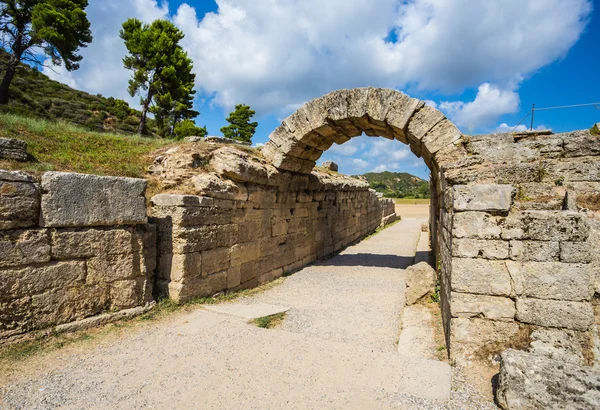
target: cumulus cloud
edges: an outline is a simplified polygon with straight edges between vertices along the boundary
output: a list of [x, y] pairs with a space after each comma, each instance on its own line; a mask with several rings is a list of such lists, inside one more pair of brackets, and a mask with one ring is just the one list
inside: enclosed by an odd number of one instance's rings
[[[512, 0], [472, 2], [466, 8], [463, 0], [331, 0], [325, 3], [320, 0], [254, 2], [247, 0], [217, 0], [218, 12], [197, 17], [193, 7], [184, 4], [178, 10], [173, 20], [187, 33], [185, 44], [195, 62], [201, 89], [214, 96], [217, 103], [228, 108], [239, 102], [250, 104], [262, 113], [290, 110], [299, 104], [333, 89], [368, 85], [403, 88], [409, 85], [425, 90], [455, 92], [489, 82], [508, 90], [525, 77], [541, 67], [564, 56], [579, 37], [587, 23], [591, 10], [590, 0], [550, 0], [530, 2]], [[386, 41], [391, 37], [397, 37], [396, 42]]]
[[448, 102], [450, 101], [441, 102], [438, 108], [442, 111], [460, 128], [471, 130], [496, 122], [501, 116], [510, 113], [514, 113], [518, 111], [520, 104], [520, 99], [518, 94], [512, 90], [504, 90], [487, 82], [479, 86], [475, 100], [467, 103], [460, 101]]
[[[130, 73], [123, 69], [121, 61], [126, 51], [118, 35], [122, 22], [129, 17], [136, 17], [148, 22], [158, 18], [171, 18], [186, 34], [183, 44], [194, 61], [198, 89], [213, 103], [228, 109], [239, 103], [249, 104], [260, 114], [286, 115], [306, 101], [335, 89], [362, 86], [376, 86], [452, 93], [489, 83], [487, 98], [497, 97], [507, 110], [517, 101], [516, 90], [523, 79], [540, 68], [564, 56], [582, 33], [590, 17], [592, 0], [550, 0], [525, 2], [521, 0], [471, 1], [466, 8], [463, 0], [321, 0], [287, 1], [216, 0], [218, 11], [199, 16], [189, 3], [182, 3], [173, 15], [169, 15], [168, 1], [146, 0], [91, 0], [88, 10], [95, 42], [82, 51], [84, 58], [81, 69], [73, 73], [59, 71], [51, 77], [87, 91], [129, 99], [126, 90]], [[470, 127], [497, 118], [498, 112], [486, 113], [482, 105], [485, 96], [480, 87], [479, 101], [453, 107], [459, 120]]]
[[[506, 124], [508, 123], [503, 123], [496, 128], [496, 132], [501, 133], [519, 132], [523, 132], [529, 130], [529, 127], [523, 124], [521, 124], [517, 126], [511, 125]], [[550, 130], [552, 128], [546, 127], [548, 126], [542, 124], [534, 128], [535, 132], [536, 131]]]

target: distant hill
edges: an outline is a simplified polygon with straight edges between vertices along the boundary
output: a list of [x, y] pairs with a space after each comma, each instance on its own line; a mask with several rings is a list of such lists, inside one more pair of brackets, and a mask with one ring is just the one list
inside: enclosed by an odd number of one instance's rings
[[363, 175], [367, 180], [372, 188], [390, 198], [430, 198], [429, 182], [408, 173], [397, 173], [385, 171], [380, 173], [367, 173]]
[[[95, 95], [76, 90], [68, 86], [51, 79], [36, 69], [23, 64], [18, 70], [10, 89], [10, 102], [8, 106], [0, 107], [1, 112], [54, 120], [62, 120], [82, 126], [94, 131], [117, 133], [135, 133], [139, 124], [140, 112], [129, 107], [128, 103], [122, 100]], [[0, 75], [4, 72], [3, 68], [8, 57], [7, 53], [0, 49]], [[149, 119], [148, 127], [151, 133], [155, 133], [155, 125], [153, 120]]]

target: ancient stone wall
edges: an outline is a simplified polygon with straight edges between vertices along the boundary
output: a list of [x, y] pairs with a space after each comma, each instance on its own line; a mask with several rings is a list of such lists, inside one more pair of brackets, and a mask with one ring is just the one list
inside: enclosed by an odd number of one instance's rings
[[142, 305], [152, 300], [152, 276], [155, 260], [155, 228], [147, 223], [145, 200], [146, 181], [142, 180], [49, 172], [44, 175], [39, 184], [31, 176], [18, 172], [0, 171], [0, 342], [34, 330], [46, 328], [106, 312]]
[[321, 174], [301, 175], [278, 171], [247, 154], [230, 148], [222, 148], [214, 153], [211, 162], [214, 173], [200, 174], [194, 177], [195, 190], [203, 196], [159, 194], [152, 199], [152, 221], [158, 226], [159, 254], [156, 286], [161, 293], [181, 302], [196, 297], [210, 296], [222, 291], [232, 291], [256, 286], [297, 270], [316, 260], [339, 250], [376, 229], [382, 221], [384, 203], [390, 212], [389, 201], [379, 199], [365, 181], [340, 175]]

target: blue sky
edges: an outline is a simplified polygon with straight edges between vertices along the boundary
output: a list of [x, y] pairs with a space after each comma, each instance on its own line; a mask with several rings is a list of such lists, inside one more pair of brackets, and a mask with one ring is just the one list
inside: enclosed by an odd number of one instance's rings
[[[280, 121], [305, 102], [335, 89], [368, 86], [396, 88], [438, 107], [467, 134], [510, 131], [535, 103], [537, 107], [599, 102], [600, 24], [595, 2], [588, 0], [471, 0], [467, 9], [463, 0], [256, 0], [131, 0], [90, 0], [88, 12], [95, 41], [83, 51], [84, 59], [80, 71], [68, 73], [60, 68], [46, 72], [53, 78], [83, 90], [123, 98], [137, 106], [138, 99], [127, 96], [126, 85], [129, 75], [120, 62], [125, 52], [118, 35], [119, 25], [130, 16], [149, 22], [157, 18], [169, 18], [186, 33], [183, 45], [194, 62], [197, 78], [197, 124], [207, 126], [210, 135], [219, 135], [228, 113], [236, 103], [250, 104], [257, 112], [258, 129], [254, 139], [255, 144], [263, 144]], [[426, 178], [429, 170], [400, 142], [363, 136], [327, 151], [321, 160], [331, 159], [339, 163], [341, 172], [353, 174], [382, 170], [405, 171]], [[584, 108], [537, 112], [535, 125], [559, 132], [587, 128], [600, 120], [600, 109]]]

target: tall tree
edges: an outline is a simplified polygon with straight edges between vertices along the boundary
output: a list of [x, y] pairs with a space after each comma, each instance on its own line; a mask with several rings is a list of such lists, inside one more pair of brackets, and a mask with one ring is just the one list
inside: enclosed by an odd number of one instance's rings
[[150, 24], [144, 24], [136, 19], [129, 19], [123, 25], [120, 35], [124, 42], [130, 54], [123, 59], [124, 66], [134, 72], [129, 82], [129, 93], [133, 96], [137, 94], [141, 94], [142, 113], [138, 130], [139, 135], [146, 133], [146, 125], [148, 112], [152, 112], [156, 118], [162, 135], [172, 135], [177, 121], [192, 118], [200, 114], [192, 109], [192, 103], [194, 92], [195, 75], [192, 62], [179, 43], [184, 37], [183, 33], [167, 20], [157, 20]]
[[[69, 72], [79, 68], [78, 62], [82, 60], [82, 56], [77, 54], [80, 48], [85, 47], [93, 40], [88, 19], [84, 10], [88, 5], [88, 0], [0, 0], [0, 46], [11, 54], [5, 68], [0, 87], [0, 105], [8, 104], [9, 98], [9, 89], [19, 64], [23, 61], [39, 65], [44, 62], [39, 59], [45, 56], [51, 60], [54, 65], [59, 65], [63, 64]], [[44, 53], [39, 53], [40, 48]]]
[[220, 129], [225, 137], [246, 142], [251, 142], [252, 138], [255, 133], [258, 122], [250, 122], [250, 119], [255, 115], [255, 111], [250, 109], [251, 108], [247, 105], [240, 104], [235, 106], [235, 110], [231, 112], [229, 116], [226, 120], [231, 124]]

